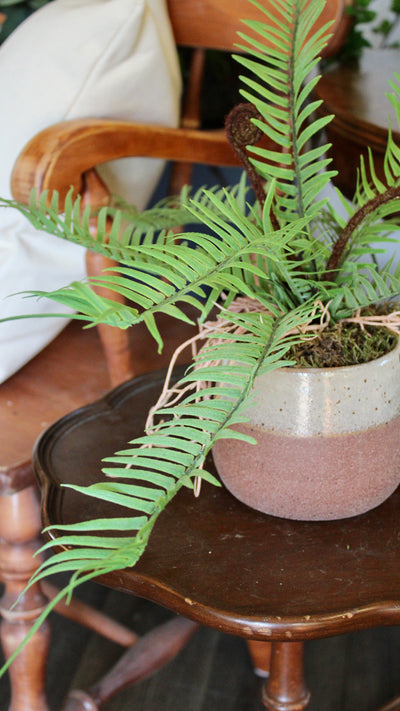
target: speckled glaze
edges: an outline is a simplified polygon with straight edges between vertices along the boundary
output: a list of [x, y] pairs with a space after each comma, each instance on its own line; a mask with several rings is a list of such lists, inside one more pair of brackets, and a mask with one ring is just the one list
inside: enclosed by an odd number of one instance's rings
[[213, 450], [215, 464], [226, 487], [240, 500], [256, 509], [272, 515], [299, 520], [325, 520], [349, 517], [363, 513], [381, 504], [400, 484], [400, 344], [390, 353], [372, 362], [361, 365], [330, 369], [294, 368], [281, 369], [259, 377], [255, 383], [255, 401], [248, 411], [249, 423], [236, 427], [258, 439], [256, 446], [235, 440], [219, 440]]

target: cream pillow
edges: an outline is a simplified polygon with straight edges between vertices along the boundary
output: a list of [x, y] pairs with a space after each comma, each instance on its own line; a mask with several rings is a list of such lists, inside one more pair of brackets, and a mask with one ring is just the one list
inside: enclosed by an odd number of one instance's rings
[[[176, 50], [164, 0], [54, 0], [28, 18], [0, 48], [0, 94], [3, 98], [0, 116], [0, 196], [10, 197], [10, 176], [15, 161], [21, 149], [34, 134], [51, 124], [63, 120], [90, 116], [143, 121], [172, 126], [178, 123], [181, 82]], [[52, 289], [84, 276], [84, 249], [37, 231], [14, 210], [2, 209], [0, 213], [0, 318], [19, 313], [61, 312], [62, 308], [45, 300], [36, 301], [8, 295], [21, 291], [33, 289]], [[66, 319], [26, 319], [0, 325], [0, 383], [6, 379], [45, 346], [66, 325]], [[160, 161], [135, 158], [105, 164], [100, 172], [112, 191], [133, 202], [141, 209], [145, 206], [159, 178], [163, 165]]]

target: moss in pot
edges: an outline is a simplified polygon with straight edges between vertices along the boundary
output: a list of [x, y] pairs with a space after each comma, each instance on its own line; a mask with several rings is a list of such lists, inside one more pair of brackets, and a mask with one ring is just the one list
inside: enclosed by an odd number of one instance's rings
[[[3, 204], [19, 209], [39, 228], [115, 258], [120, 265], [92, 282], [129, 297], [126, 305], [95, 296], [89, 283], [75, 283], [44, 296], [68, 305], [77, 311], [76, 318], [95, 324], [101, 322], [127, 329], [144, 320], [161, 349], [162, 344], [155, 317], [159, 311], [185, 321], [185, 303], [199, 310], [200, 347], [177, 387], [181, 394], [179, 401], [168, 380], [148, 419], [145, 434], [104, 462], [105, 482], [80, 489], [83, 495], [118, 502], [131, 508], [131, 515], [118, 518], [60, 527], [57, 545], [66, 548], [46, 561], [34, 579], [61, 570], [74, 573], [63, 594], [70, 592], [83, 580], [137, 563], [158, 517], [182, 486], [195, 488], [202, 479], [219, 486], [219, 481], [205, 467], [207, 454], [213, 449], [221, 469], [219, 449], [226, 446], [256, 452], [256, 482], [268, 468], [269, 461], [259, 465], [258, 431], [249, 421], [249, 409], [257, 398], [261, 378], [275, 383], [283, 371], [296, 369], [294, 345], [306, 343], [309, 349], [320, 333], [331, 338], [337, 328], [356, 321], [358, 330], [383, 328], [392, 334], [384, 353], [370, 343], [369, 356], [383, 371], [382, 362], [391, 361], [385, 386], [371, 385], [369, 374], [362, 395], [354, 394], [348, 417], [354, 421], [353, 411], [364, 415], [365, 401], [376, 388], [385, 387], [386, 396], [376, 400], [380, 419], [340, 431], [324, 431], [326, 415], [337, 395], [332, 393], [324, 406], [317, 404], [313, 396], [297, 397], [297, 412], [289, 417], [293, 391], [276, 408], [293, 427], [303, 426], [311, 416], [318, 422], [318, 440], [345, 442], [341, 458], [354, 460], [359, 447], [349, 445], [356, 431], [356, 438], [370, 437], [368, 448], [375, 442], [375, 430], [397, 431], [400, 411], [398, 334], [400, 319], [396, 306], [384, 313], [377, 306], [400, 294], [400, 270], [395, 257], [385, 256], [398, 226], [400, 186], [400, 153], [389, 131], [384, 183], [375, 177], [372, 156], [369, 165], [360, 164], [359, 182], [353, 205], [339, 197], [345, 216], [334, 209], [330, 200], [320, 195], [335, 174], [330, 169], [324, 143], [316, 141], [330, 118], [315, 119], [312, 92], [317, 80], [315, 71], [328, 29], [313, 33], [312, 28], [322, 8], [321, 0], [277, 0], [275, 20], [265, 10], [265, 23], [248, 23], [252, 34], [240, 36], [247, 54], [236, 58], [246, 68], [242, 93], [247, 104], [232, 112], [227, 123], [228, 136], [244, 162], [245, 174], [239, 185], [225, 190], [184, 191], [180, 196], [140, 215], [125, 204], [116, 216], [111, 234], [106, 234], [106, 210], [101, 211], [96, 242], [90, 234], [88, 210], [79, 217], [79, 204], [67, 199], [65, 214], [60, 217], [55, 196], [49, 208], [45, 196], [27, 206], [3, 200]], [[400, 480], [400, 467], [390, 468], [390, 481], [385, 491], [363, 504], [363, 511], [388, 496]], [[301, 475], [299, 487], [306, 489], [307, 466], [299, 466], [307, 457], [290, 447], [288, 458]], [[302, 450], [310, 432], [281, 432], [269, 426], [274, 438], [306, 437], [300, 443]], [[198, 226], [177, 241], [173, 227], [191, 222]], [[400, 88], [396, 79], [390, 99], [400, 114]], [[342, 500], [360, 497], [345, 481]], [[273, 459], [277, 478], [284, 479], [282, 462], [278, 463], [274, 448]], [[309, 488], [311, 511], [319, 499], [312, 484]], [[375, 465], [370, 481], [381, 477], [383, 466]], [[269, 148], [254, 145], [260, 135], [268, 138]], [[251, 204], [247, 178], [254, 189], [256, 201]], [[345, 364], [329, 371], [364, 368]], [[120, 218], [130, 224], [121, 236]], [[353, 515], [359, 511], [334, 512], [334, 516]], [[382, 401], [389, 405], [390, 414], [381, 410]], [[324, 508], [316, 517], [331, 518]], [[321, 368], [318, 378], [323, 380], [328, 369]], [[272, 410], [272, 394], [268, 394], [268, 412]], [[211, 311], [216, 308], [219, 316], [210, 320]], [[395, 449], [390, 462], [399, 459]], [[250, 505], [259, 504], [256, 494]], [[387, 456], [387, 444], [380, 446]]]

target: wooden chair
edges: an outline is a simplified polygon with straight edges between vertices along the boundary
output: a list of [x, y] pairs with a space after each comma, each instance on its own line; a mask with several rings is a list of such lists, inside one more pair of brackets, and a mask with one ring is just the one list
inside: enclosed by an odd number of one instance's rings
[[[11, 653], [42, 610], [47, 596], [53, 594], [52, 589], [35, 587], [14, 608], [10, 610], [39, 561], [32, 559], [32, 552], [37, 549], [40, 525], [30, 455], [34, 441], [46, 425], [68, 412], [98, 397], [111, 386], [123, 382], [134, 375], [159, 366], [167, 359], [178, 336], [166, 322], [163, 328], [169, 335], [163, 361], [157, 358], [149, 338], [143, 331], [134, 331], [133, 361], [129, 334], [109, 327], [99, 327], [99, 335], [93, 330], [82, 331], [75, 323], [71, 325], [42, 353], [0, 387], [0, 436], [1, 448], [0, 533], [2, 541], [0, 549], [0, 570], [5, 589], [0, 608], [2, 614], [1, 639], [6, 655]], [[240, 16], [257, 16], [257, 9], [245, 0], [197, 0], [196, 4], [182, 0], [167, 0], [177, 44], [196, 48], [189, 91], [191, 97], [184, 111], [184, 125], [177, 130], [115, 121], [85, 119], [66, 122], [50, 127], [33, 138], [21, 153], [12, 176], [12, 188], [15, 199], [27, 201], [32, 188], [57, 190], [63, 199], [72, 184], [94, 208], [108, 203], [108, 190], [96, 175], [95, 167], [105, 161], [131, 156], [157, 157], [185, 164], [196, 162], [211, 165], [237, 165], [238, 161], [221, 131], [200, 131], [192, 127], [198, 123], [198, 79], [201, 74], [201, 53], [208, 47], [232, 51]], [[12, 694], [11, 711], [47, 711], [43, 682], [49, 630], [43, 627], [12, 666], [11, 676]], [[334, 19], [334, 36], [327, 51], [336, 51], [348, 26], [344, 14], [345, 0], [330, 0], [321, 20]], [[88, 274], [96, 274], [111, 263], [88, 252]], [[125, 645], [134, 640], [133, 634], [113, 627], [110, 632]], [[102, 620], [91, 623], [102, 628]]]
[[[223, 488], [205, 485], [197, 500], [189, 490], [181, 491], [167, 507], [155, 526], [145, 553], [136, 566], [110, 574], [99, 581], [108, 586], [140, 596], [164, 606], [179, 616], [152, 630], [125, 652], [107, 676], [87, 690], [74, 690], [70, 694], [62, 711], [99, 711], [117, 690], [152, 673], [180, 650], [200, 624], [229, 634], [272, 644], [270, 675], [263, 688], [263, 702], [268, 711], [302, 711], [308, 707], [310, 695], [304, 680], [303, 659], [304, 641], [328, 637], [366, 628], [400, 623], [400, 542], [398, 534], [400, 488], [382, 505], [366, 514], [345, 520], [324, 522], [297, 522], [264, 515], [242, 504]], [[67, 482], [85, 486], [99, 480], [99, 460], [126, 446], [126, 440], [141, 434], [147, 410], [156, 400], [163, 383], [163, 371], [142, 376], [123, 385], [100, 401], [64, 418], [47, 430], [36, 449], [35, 466], [44, 493], [43, 514], [45, 524], [80, 522], [98, 516], [98, 508], [79, 493], [69, 490], [62, 497], [60, 485]], [[400, 702], [399, 698], [381, 707], [380, 711], [400, 711]], [[107, 503], [107, 515], [125, 516], [123, 509]], [[206, 469], [214, 472], [211, 457]], [[138, 421], [138, 412], [143, 414], [142, 422]], [[77, 458], [84, 463], [76, 468]], [[185, 550], [190, 552], [190, 565]]]

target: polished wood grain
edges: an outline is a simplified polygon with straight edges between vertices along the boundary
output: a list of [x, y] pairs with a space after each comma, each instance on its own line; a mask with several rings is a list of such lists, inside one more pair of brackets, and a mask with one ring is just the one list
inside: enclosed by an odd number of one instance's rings
[[[242, 19], [265, 21], [265, 15], [255, 4], [253, 5], [246, 0], [218, 0], [217, 8], [212, 0], [193, 0], [189, 2], [185, 0], [167, 0], [169, 14], [177, 44], [185, 46], [210, 47], [210, 42], [216, 49], [231, 51], [235, 49], [238, 41], [237, 30], [248, 31], [242, 23]], [[317, 27], [322, 27], [326, 22], [333, 21], [331, 38], [325, 52], [325, 56], [334, 55], [342, 44], [349, 27], [349, 19], [344, 10], [349, 3], [342, 0], [328, 0], [317, 22]], [[264, 0], [259, 4], [264, 7], [276, 18], [277, 12], [268, 1]], [[207, 22], [211, 17], [213, 22]]]
[[359, 61], [333, 66], [325, 71], [315, 91], [317, 97], [324, 102], [318, 111], [324, 115], [335, 114], [334, 119], [327, 129], [328, 140], [333, 144], [330, 153], [334, 166], [339, 173], [338, 178], [334, 180], [350, 199], [355, 192], [357, 173], [361, 154], [368, 164], [368, 154], [367, 147], [370, 146], [376, 163], [376, 171], [379, 177], [384, 176], [383, 161], [387, 142], [389, 121], [392, 128], [395, 141], [400, 144], [400, 134], [395, 111], [385, 94], [391, 91], [389, 83], [399, 69], [400, 55], [398, 50], [371, 49], [365, 50]]
[[156, 157], [168, 160], [196, 162], [211, 165], [239, 165], [237, 160], [222, 131], [198, 131], [191, 129], [177, 129], [101, 119], [78, 119], [57, 124], [41, 132], [27, 144], [14, 168], [11, 180], [13, 195], [25, 203], [33, 186], [37, 186], [41, 190], [49, 189], [58, 190], [61, 197], [65, 197], [72, 184], [78, 193], [82, 187], [82, 176], [85, 171], [103, 162], [120, 158], [136, 156]]
[[[20, 598], [30, 576], [35, 573], [43, 558], [36, 555], [39, 547], [40, 517], [37, 489], [32, 484], [11, 496], [0, 496], [0, 574], [4, 589], [0, 602], [0, 612], [3, 618], [0, 630], [1, 643], [5, 654], [9, 656], [30, 631], [32, 626], [45, 607], [47, 600], [38, 583], [34, 585]], [[10, 669], [11, 693], [10, 711], [48, 711], [45, 691], [45, 672], [50, 639], [50, 627], [47, 621], [35, 634]]]
[[[225, 489], [205, 485], [198, 500], [188, 491], [182, 491], [161, 515], [144, 556], [133, 569], [126, 569], [103, 579], [106, 583], [125, 591], [139, 594], [166, 605], [175, 611], [227, 632], [258, 639], [301, 640], [330, 635], [376, 624], [392, 624], [400, 620], [400, 541], [397, 536], [400, 490], [379, 507], [361, 516], [331, 522], [296, 522], [261, 514], [240, 503]], [[141, 377], [113, 391], [104, 399], [64, 418], [47, 430], [36, 448], [35, 465], [44, 495], [43, 508], [45, 525], [70, 522], [115, 513], [114, 506], [59, 487], [64, 483], [87, 485], [99, 479], [102, 458], [125, 446], [128, 441], [142, 432], [145, 415], [160, 389], [164, 374], [152, 373]]]
[[308, 706], [310, 699], [310, 693], [306, 686], [304, 676], [304, 645], [300, 642], [284, 642], [273, 645], [270, 679], [264, 687], [262, 699], [266, 707], [272, 711], [288, 710], [303, 711]]
[[[152, 534], [147, 550], [136, 566], [104, 577], [101, 582], [118, 590], [142, 596], [192, 620], [223, 632], [257, 640], [272, 641], [271, 675], [264, 688], [264, 704], [271, 710], [305, 709], [309, 698], [302, 672], [303, 642], [380, 625], [391, 625], [400, 623], [400, 541], [398, 536], [399, 490], [381, 506], [363, 515], [346, 520], [326, 522], [295, 522], [261, 514], [243, 505], [224, 489], [205, 485], [198, 500], [187, 490], [181, 491], [160, 517]], [[35, 465], [44, 494], [43, 509], [45, 524], [66, 523], [108, 515], [123, 515], [123, 509], [59, 488], [64, 482], [87, 485], [100, 479], [100, 459], [125, 446], [126, 442], [141, 433], [147, 408], [154, 402], [164, 375], [152, 373], [139, 378], [110, 393], [105, 399], [59, 421], [44, 434], [36, 448]]]
[[[1, 640], [4, 652], [10, 655], [28, 631], [54, 593], [51, 588], [34, 586], [29, 595], [24, 596], [17, 607], [11, 610], [13, 604], [40, 563], [40, 558], [32, 556], [39, 546], [40, 514], [30, 456], [35, 439], [50, 422], [71, 410], [83, 406], [108, 390], [110, 386], [107, 367], [99, 337], [95, 329], [82, 330], [82, 324], [74, 322], [69, 325], [46, 349], [0, 387], [0, 442], [2, 455], [0, 473], [0, 578], [5, 587], [0, 603], [0, 611], [2, 615]], [[49, 631], [46, 624], [35, 636], [29, 645], [12, 666], [12, 698], [9, 711], [48, 711], [45, 695], [45, 678], [49, 641]], [[159, 326], [165, 337], [165, 352], [159, 357], [155, 345], [146, 328], [139, 326], [131, 340], [134, 356], [133, 361], [138, 371], [145, 372], [162, 364], [166, 365], [177, 344], [186, 336], [193, 335], [196, 328], [162, 316], [158, 320]], [[73, 603], [66, 609], [57, 608], [62, 612], [126, 646], [136, 640], [133, 632], [120, 627], [97, 612]]]

